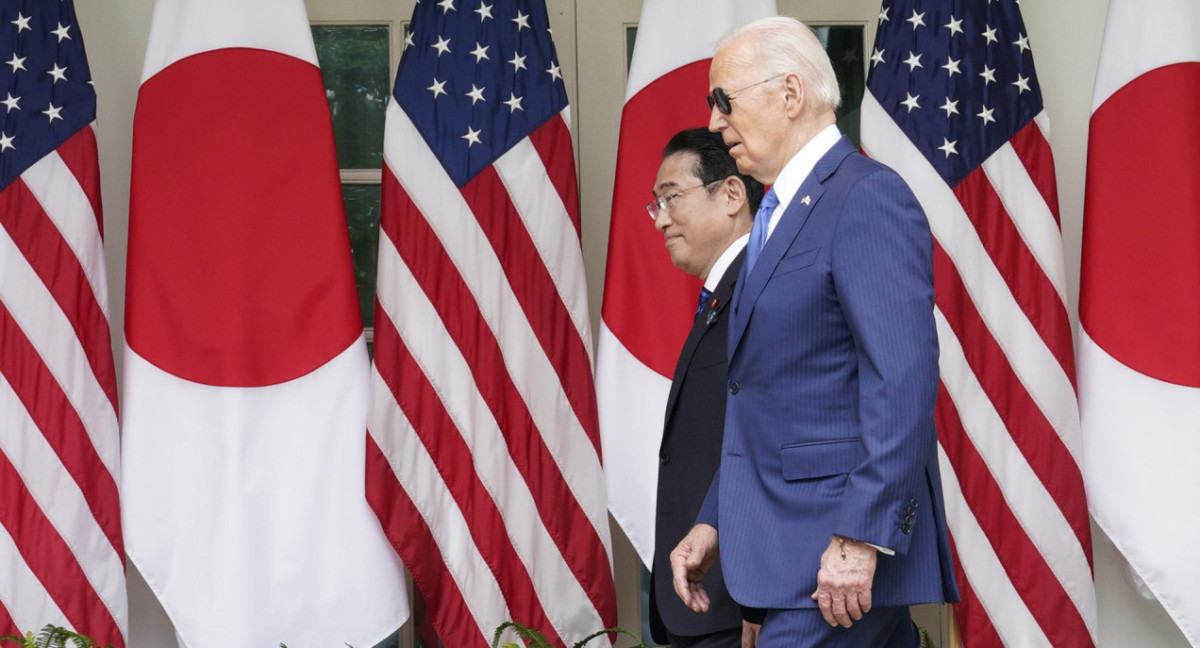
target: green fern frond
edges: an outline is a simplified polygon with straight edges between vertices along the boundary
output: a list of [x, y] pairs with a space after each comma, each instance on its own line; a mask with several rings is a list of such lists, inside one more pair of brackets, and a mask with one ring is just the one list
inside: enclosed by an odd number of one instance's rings
[[929, 633], [924, 627], [919, 628], [921, 637], [920, 648], [937, 648]]
[[12, 642], [17, 643], [20, 648], [36, 648], [35, 638], [32, 631], [28, 631], [24, 637], [10, 635], [0, 636], [0, 643], [7, 642]]

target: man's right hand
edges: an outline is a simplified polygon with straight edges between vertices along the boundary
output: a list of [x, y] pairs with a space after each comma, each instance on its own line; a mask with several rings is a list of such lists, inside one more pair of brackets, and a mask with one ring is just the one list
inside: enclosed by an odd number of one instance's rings
[[703, 578], [718, 556], [718, 531], [708, 524], [696, 524], [680, 542], [670, 555], [674, 589], [686, 606], [697, 612], [705, 612], [709, 609], [710, 599], [702, 584]]

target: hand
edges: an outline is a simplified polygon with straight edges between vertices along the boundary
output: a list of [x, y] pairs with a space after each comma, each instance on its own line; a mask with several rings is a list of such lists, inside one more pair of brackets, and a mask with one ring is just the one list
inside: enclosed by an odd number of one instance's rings
[[718, 534], [715, 528], [706, 524], [696, 524], [671, 553], [669, 558], [673, 576], [673, 583], [675, 591], [687, 607], [697, 612], [705, 612], [709, 609], [710, 599], [702, 584], [704, 576], [718, 556]]
[[823, 617], [830, 625], [848, 628], [871, 609], [871, 589], [877, 562], [877, 550], [870, 545], [834, 535], [820, 560], [820, 567], [817, 577], [818, 587], [811, 597], [817, 601]]
[[761, 628], [761, 624], [756, 624], [743, 620], [742, 625], [742, 631], [741, 648], [755, 648]]

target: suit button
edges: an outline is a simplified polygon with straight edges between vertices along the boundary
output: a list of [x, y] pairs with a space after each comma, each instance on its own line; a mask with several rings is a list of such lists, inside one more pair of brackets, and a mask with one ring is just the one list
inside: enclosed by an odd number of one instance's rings
[[906, 521], [901, 527], [902, 534], [909, 535], [911, 531], [911, 524]]
[[739, 392], [740, 388], [739, 384], [736, 382], [731, 382], [729, 385], [729, 392], [735, 395]]
[[670, 459], [670, 455], [665, 453], [660, 455], [660, 464], [666, 465], [665, 464], [669, 463]]

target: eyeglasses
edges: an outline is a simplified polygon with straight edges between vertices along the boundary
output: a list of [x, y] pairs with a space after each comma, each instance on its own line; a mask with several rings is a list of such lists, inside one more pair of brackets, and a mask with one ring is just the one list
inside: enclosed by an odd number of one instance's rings
[[706, 96], [706, 101], [710, 112], [715, 107], [723, 114], [730, 115], [732, 111], [732, 106], [730, 102], [734, 99], [736, 95], [744, 91], [784, 76], [785, 75], [781, 73], [737, 90], [727, 93], [721, 88], [714, 88], [710, 94]]
[[712, 181], [698, 185], [656, 198], [647, 203], [646, 208], [652, 220], [656, 220], [660, 212], [668, 212], [672, 203], [677, 198], [688, 192], [701, 187], [706, 187], [723, 181], [725, 179], [721, 179]]

